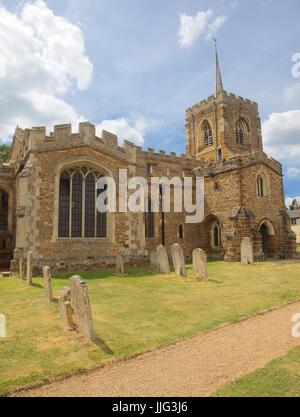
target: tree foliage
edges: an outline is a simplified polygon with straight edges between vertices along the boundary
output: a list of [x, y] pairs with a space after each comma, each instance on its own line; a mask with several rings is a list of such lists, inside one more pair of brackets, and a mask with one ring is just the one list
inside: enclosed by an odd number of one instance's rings
[[11, 145], [4, 144], [0, 144], [0, 160], [4, 162], [7, 162], [8, 160], [11, 149]]

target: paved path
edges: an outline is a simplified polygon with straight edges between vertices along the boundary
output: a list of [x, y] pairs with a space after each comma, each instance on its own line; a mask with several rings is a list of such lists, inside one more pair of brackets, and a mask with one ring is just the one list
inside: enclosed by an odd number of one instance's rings
[[123, 362], [116, 363], [82, 376], [77, 376], [37, 389], [17, 394], [21, 396], [66, 396], [70, 397], [93, 396], [208, 396], [226, 384], [265, 365], [271, 360], [285, 354], [300, 343], [300, 339], [294, 339], [291, 334], [292, 320], [292, 315], [300, 311], [300, 301], [235, 324], [224, 327], [206, 334], [201, 334], [174, 344]]

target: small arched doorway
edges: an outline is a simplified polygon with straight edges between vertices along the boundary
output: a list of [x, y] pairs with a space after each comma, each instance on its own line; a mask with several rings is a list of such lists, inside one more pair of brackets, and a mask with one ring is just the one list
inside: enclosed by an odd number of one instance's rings
[[204, 233], [202, 246], [203, 248], [211, 259], [223, 259], [225, 254], [222, 244], [222, 228], [221, 223], [217, 217], [211, 214], [206, 219], [204, 223]]
[[262, 239], [262, 249], [265, 256], [267, 259], [270, 255], [270, 237], [268, 227], [265, 225], [267, 224], [262, 224], [261, 228], [260, 226], [260, 231]]
[[277, 251], [277, 247], [278, 243], [276, 238], [276, 234], [275, 229], [272, 223], [269, 219], [264, 219], [260, 224], [258, 228], [258, 230], [261, 235], [262, 250], [265, 258], [269, 258], [273, 256]]

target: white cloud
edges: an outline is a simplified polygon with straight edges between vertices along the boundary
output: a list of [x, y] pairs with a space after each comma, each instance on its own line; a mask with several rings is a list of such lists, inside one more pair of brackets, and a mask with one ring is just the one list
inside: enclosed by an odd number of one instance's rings
[[288, 85], [285, 89], [284, 94], [285, 98], [287, 101], [291, 101], [300, 96], [300, 83], [296, 83], [294, 84]]
[[300, 168], [293, 167], [289, 167], [291, 168], [288, 168], [287, 173], [287, 177], [292, 179], [299, 178], [300, 176]]
[[105, 120], [100, 123], [96, 128], [99, 135], [101, 136], [102, 129], [114, 134], [118, 136], [120, 146], [123, 143], [124, 139], [130, 140], [138, 145], [142, 146], [144, 143], [144, 135], [146, 132], [148, 127], [146, 122], [144, 118], [141, 117], [132, 123], [128, 122], [125, 118], [123, 118], [112, 120]]
[[299, 203], [300, 201], [300, 196], [295, 196], [293, 197], [288, 197], [285, 201], [286, 207], [289, 208], [292, 204], [295, 198]]
[[274, 157], [286, 162], [298, 165], [300, 156], [300, 110], [294, 110], [280, 113], [273, 113], [269, 115], [267, 120], [263, 123], [262, 128], [263, 138], [266, 150], [270, 154]]
[[210, 40], [214, 37], [215, 37], [218, 31], [223, 25], [227, 19], [227, 17], [223, 16], [217, 16], [208, 26], [208, 32], [205, 39]]
[[189, 16], [185, 14], [180, 14], [180, 26], [178, 34], [180, 46], [183, 48], [187, 48], [192, 46], [198, 38], [202, 35], [208, 40], [217, 34], [219, 28], [223, 25], [227, 18], [224, 16], [220, 16], [214, 17], [214, 12], [210, 9], [204, 11], [200, 11], [194, 16]]
[[63, 123], [67, 122], [76, 123], [82, 119], [73, 107], [64, 100], [63, 95], [73, 87], [83, 90], [87, 88], [92, 78], [93, 66], [86, 54], [83, 35], [80, 28], [63, 18], [54, 14], [42, 0], [31, 2], [26, 2], [22, 7], [19, 14], [12, 14], [0, 4], [0, 138], [6, 140], [13, 132], [17, 124], [23, 127], [30, 127], [34, 125], [44, 125], [51, 126], [55, 123]]

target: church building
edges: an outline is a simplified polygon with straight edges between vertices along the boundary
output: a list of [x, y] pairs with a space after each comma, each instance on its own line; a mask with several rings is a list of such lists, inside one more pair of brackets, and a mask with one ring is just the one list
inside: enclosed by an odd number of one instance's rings
[[[40, 273], [43, 266], [48, 265], [55, 271], [74, 271], [112, 266], [118, 254], [123, 254], [128, 265], [144, 265], [148, 263], [151, 252], [156, 250], [157, 245], [162, 244], [169, 248], [174, 243], [178, 243], [183, 247], [186, 259], [190, 259], [194, 248], [203, 248], [211, 259], [223, 259], [227, 261], [240, 261], [240, 245], [244, 237], [250, 237], [254, 248], [255, 259], [260, 260], [268, 258], [289, 258], [295, 256], [296, 240], [285, 204], [282, 168], [281, 164], [264, 153], [260, 118], [257, 103], [224, 91], [218, 58], [216, 64], [216, 93], [186, 110], [186, 155], [168, 154], [164, 151], [144, 150], [128, 141], [119, 147], [117, 136], [103, 130], [102, 137], [96, 136], [94, 125], [88, 122], [80, 123], [78, 132], [73, 133], [69, 124], [54, 126], [53, 133], [47, 134], [45, 127], [17, 128], [15, 132], [9, 162], [0, 164], [0, 267], [18, 270], [20, 259], [25, 259], [28, 251], [32, 251], [35, 272]], [[127, 169], [129, 177], [142, 176], [150, 183], [152, 177], [201, 176], [205, 178], [205, 217], [200, 224], [185, 224], [186, 213], [131, 213], [100, 213], [97, 209], [97, 180], [102, 176], [110, 176], [118, 183], [119, 169]]]

